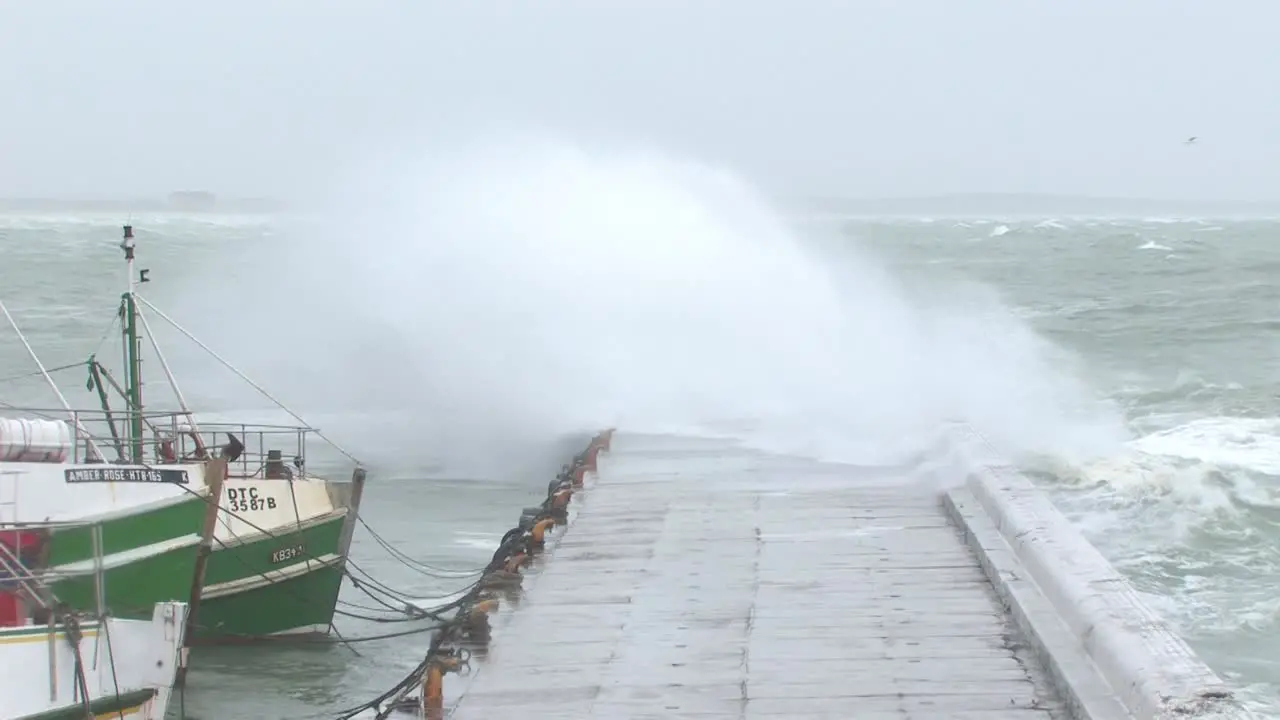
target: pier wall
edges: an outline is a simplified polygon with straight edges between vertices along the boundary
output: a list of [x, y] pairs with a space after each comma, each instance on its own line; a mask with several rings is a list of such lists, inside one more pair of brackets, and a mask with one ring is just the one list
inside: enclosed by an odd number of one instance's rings
[[1225, 682], [1201, 660], [1172, 627], [1143, 601], [1138, 592], [1026, 476], [981, 449], [968, 454], [964, 463], [970, 470], [963, 486], [946, 493], [942, 501], [953, 521], [964, 530], [967, 540], [999, 594], [1077, 717], [1099, 720], [1114, 718], [1214, 718], [1220, 720], [1250, 720], [1257, 717], [1238, 702]]

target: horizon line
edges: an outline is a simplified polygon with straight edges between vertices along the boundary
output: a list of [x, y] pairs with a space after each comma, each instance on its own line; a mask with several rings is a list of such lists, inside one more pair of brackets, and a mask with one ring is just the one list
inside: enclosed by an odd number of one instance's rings
[[[1269, 207], [1280, 208], [1280, 198], [1264, 200], [1250, 199], [1165, 198], [1148, 196], [1093, 195], [987, 191], [875, 196], [827, 193], [788, 193], [775, 195], [776, 198], [793, 202], [831, 204], [845, 203], [862, 205], [943, 202], [1042, 202], [1065, 203], [1204, 206], [1251, 208]], [[286, 206], [306, 206], [310, 200], [303, 198], [283, 198], [265, 195], [223, 196], [211, 191], [175, 191], [165, 195], [141, 195], [108, 197], [0, 196], [0, 206], [42, 205], [53, 206], [98, 205], [117, 207], [136, 205], [140, 209], [197, 209], [180, 207], [185, 203], [175, 201], [175, 195], [211, 195], [212, 202], [208, 210], [215, 210], [219, 207], [252, 205], [258, 207], [271, 206], [282, 209]]]

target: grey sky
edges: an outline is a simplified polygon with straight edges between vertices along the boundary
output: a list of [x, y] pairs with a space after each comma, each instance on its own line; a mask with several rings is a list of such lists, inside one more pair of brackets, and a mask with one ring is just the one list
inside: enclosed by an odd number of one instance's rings
[[[505, 2], [128, 2], [0, 0], [0, 87], [7, 101], [0, 119], [0, 196], [116, 196], [201, 188], [231, 194], [297, 195], [369, 148], [407, 147], [418, 151], [461, 138], [539, 132], [592, 142], [643, 143], [731, 167], [774, 192], [877, 196], [989, 191], [1258, 200], [1280, 199], [1279, 3], [1274, 0], [982, 0], [805, 2], [801, 0]], [[1198, 147], [1181, 144], [1190, 134], [1202, 137]]]

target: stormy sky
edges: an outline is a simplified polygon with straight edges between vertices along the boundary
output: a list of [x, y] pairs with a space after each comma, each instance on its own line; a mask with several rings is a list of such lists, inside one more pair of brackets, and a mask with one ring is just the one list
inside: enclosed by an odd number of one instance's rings
[[370, 154], [425, 153], [455, 144], [544, 137], [601, 147], [649, 147], [733, 169], [768, 189], [784, 193], [873, 197], [988, 192], [1233, 200], [1280, 200], [1280, 94], [1273, 89], [1280, 64], [1280, 5], [1272, 0], [1070, 0], [827, 0], [608, 0], [260, 2], [24, 1], [0, 2], [0, 197], [116, 197], [200, 188], [233, 195], [304, 196]]

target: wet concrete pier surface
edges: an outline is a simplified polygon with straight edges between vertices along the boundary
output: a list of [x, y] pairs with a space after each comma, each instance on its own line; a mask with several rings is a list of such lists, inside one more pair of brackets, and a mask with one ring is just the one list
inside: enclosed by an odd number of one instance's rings
[[923, 486], [907, 469], [836, 466], [759, 454], [719, 443], [617, 434], [611, 452], [601, 455], [598, 475], [573, 500], [575, 517], [527, 576], [522, 601], [495, 617], [492, 646], [455, 698], [450, 716], [459, 720], [514, 718], [682, 718], [1035, 719], [1068, 717], [1062, 704], [1002, 605], [960, 530], [950, 523], [936, 491]]

